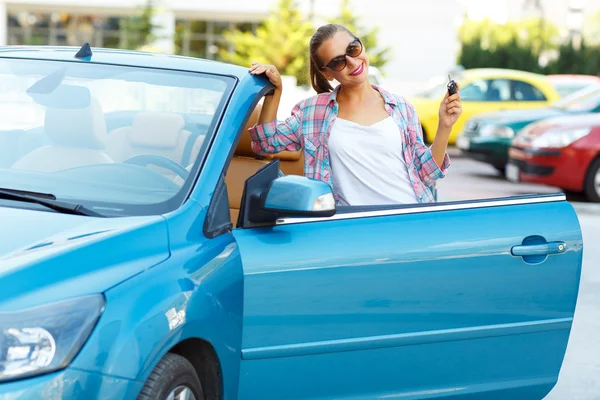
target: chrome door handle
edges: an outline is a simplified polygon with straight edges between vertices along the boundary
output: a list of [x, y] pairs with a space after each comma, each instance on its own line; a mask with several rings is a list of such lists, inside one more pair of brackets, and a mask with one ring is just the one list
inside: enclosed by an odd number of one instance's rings
[[550, 242], [542, 244], [528, 245], [516, 245], [511, 248], [511, 254], [514, 256], [526, 257], [529, 256], [544, 256], [554, 254], [560, 254], [566, 252], [566, 243], [561, 241], [554, 242]]

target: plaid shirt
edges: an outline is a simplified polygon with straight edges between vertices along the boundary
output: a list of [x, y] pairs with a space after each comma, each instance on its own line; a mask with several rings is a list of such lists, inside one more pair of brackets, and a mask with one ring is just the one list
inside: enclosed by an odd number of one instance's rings
[[[333, 187], [328, 145], [328, 138], [338, 113], [339, 105], [336, 100], [340, 85], [333, 92], [320, 94], [306, 99], [295, 105], [290, 116], [284, 121], [273, 121], [251, 127], [249, 131], [252, 141], [252, 149], [259, 155], [267, 155], [287, 150], [296, 151], [302, 148], [304, 157], [304, 173], [306, 177], [323, 181]], [[402, 153], [407, 165], [409, 177], [419, 203], [434, 202], [435, 198], [432, 189], [436, 180], [444, 177], [446, 169], [451, 165], [447, 153], [441, 168], [436, 163], [429, 148], [423, 143], [421, 126], [415, 108], [402, 97], [392, 94], [377, 86], [372, 86], [381, 93], [385, 103], [385, 109], [397, 124], [404, 139]]]

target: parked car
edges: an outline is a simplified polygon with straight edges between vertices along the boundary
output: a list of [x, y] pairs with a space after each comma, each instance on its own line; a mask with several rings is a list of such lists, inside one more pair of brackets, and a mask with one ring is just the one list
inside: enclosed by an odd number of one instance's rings
[[507, 166], [507, 177], [512, 181], [523, 181], [551, 185], [571, 192], [583, 192], [591, 201], [600, 202], [600, 113], [591, 113], [591, 114], [551, 118], [531, 124], [522, 130], [514, 139], [509, 151], [509, 162]]
[[[450, 77], [461, 84], [461, 97], [463, 105], [463, 113], [453, 127], [450, 138], [449, 143], [454, 144], [457, 136], [463, 130], [465, 122], [475, 116], [483, 113], [500, 110], [541, 108], [553, 103], [561, 97], [546, 76], [527, 72], [505, 69], [484, 69], [466, 69], [460, 75]], [[414, 106], [420, 119], [426, 142], [432, 142], [437, 129], [439, 105], [441, 100], [447, 91], [446, 82], [409, 99]]]
[[596, 85], [600, 84], [600, 76], [573, 74], [550, 74], [552, 75], [547, 75], [553, 85], [561, 96], [564, 97], [588, 87], [591, 85]]
[[189, 58], [117, 50], [28, 47], [0, 50], [0, 84], [17, 100], [45, 113], [26, 130], [4, 130], [0, 118], [0, 139], [7, 150], [0, 163], [0, 398], [47, 399], [268, 399], [381, 398], [408, 393], [414, 400], [446, 395], [491, 398], [542, 398], [556, 384], [571, 331], [581, 272], [583, 241], [576, 213], [562, 194], [424, 204], [337, 207], [329, 184], [303, 177], [303, 150], [281, 152], [275, 157], [258, 157], [251, 149], [248, 129], [258, 121], [259, 102], [272, 88], [265, 77], [249, 75], [247, 67]]
[[464, 130], [457, 138], [456, 145], [465, 156], [492, 165], [504, 175], [508, 157], [508, 150], [515, 134], [530, 123], [547, 118], [590, 113], [600, 113], [600, 83], [581, 90], [558, 101], [551, 106], [533, 110], [523, 110], [501, 111], [483, 114], [472, 118], [466, 122]]

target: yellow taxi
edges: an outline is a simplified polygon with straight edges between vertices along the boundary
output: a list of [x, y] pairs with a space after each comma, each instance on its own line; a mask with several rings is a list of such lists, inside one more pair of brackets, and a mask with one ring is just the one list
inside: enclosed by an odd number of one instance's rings
[[[465, 122], [475, 115], [494, 111], [514, 109], [529, 109], [547, 106], [561, 97], [547, 76], [523, 71], [504, 69], [482, 68], [480, 69], [470, 69], [461, 71], [451, 78], [460, 83], [463, 111], [462, 115], [454, 126], [448, 143], [454, 144], [457, 136], [463, 129]], [[445, 81], [430, 88], [412, 98], [408, 99], [416, 109], [420, 119], [424, 134], [424, 139], [428, 144], [433, 141], [437, 129], [439, 104], [447, 89]]]

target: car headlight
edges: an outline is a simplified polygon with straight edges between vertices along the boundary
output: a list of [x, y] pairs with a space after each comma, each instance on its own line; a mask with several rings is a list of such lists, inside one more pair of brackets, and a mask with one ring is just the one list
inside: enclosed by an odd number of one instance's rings
[[105, 301], [103, 296], [99, 294], [66, 300], [16, 312], [0, 312], [0, 382], [49, 372], [61, 369], [67, 366], [78, 353], [89, 336], [104, 308]]
[[531, 146], [537, 148], [560, 148], [565, 147], [585, 136], [589, 134], [592, 128], [576, 128], [578, 129], [556, 130], [550, 130], [534, 138], [531, 142]]
[[507, 138], [509, 139], [514, 137], [515, 133], [513, 129], [507, 126], [495, 125], [487, 125], [482, 127], [480, 131], [480, 135], [486, 137], [490, 137]]

